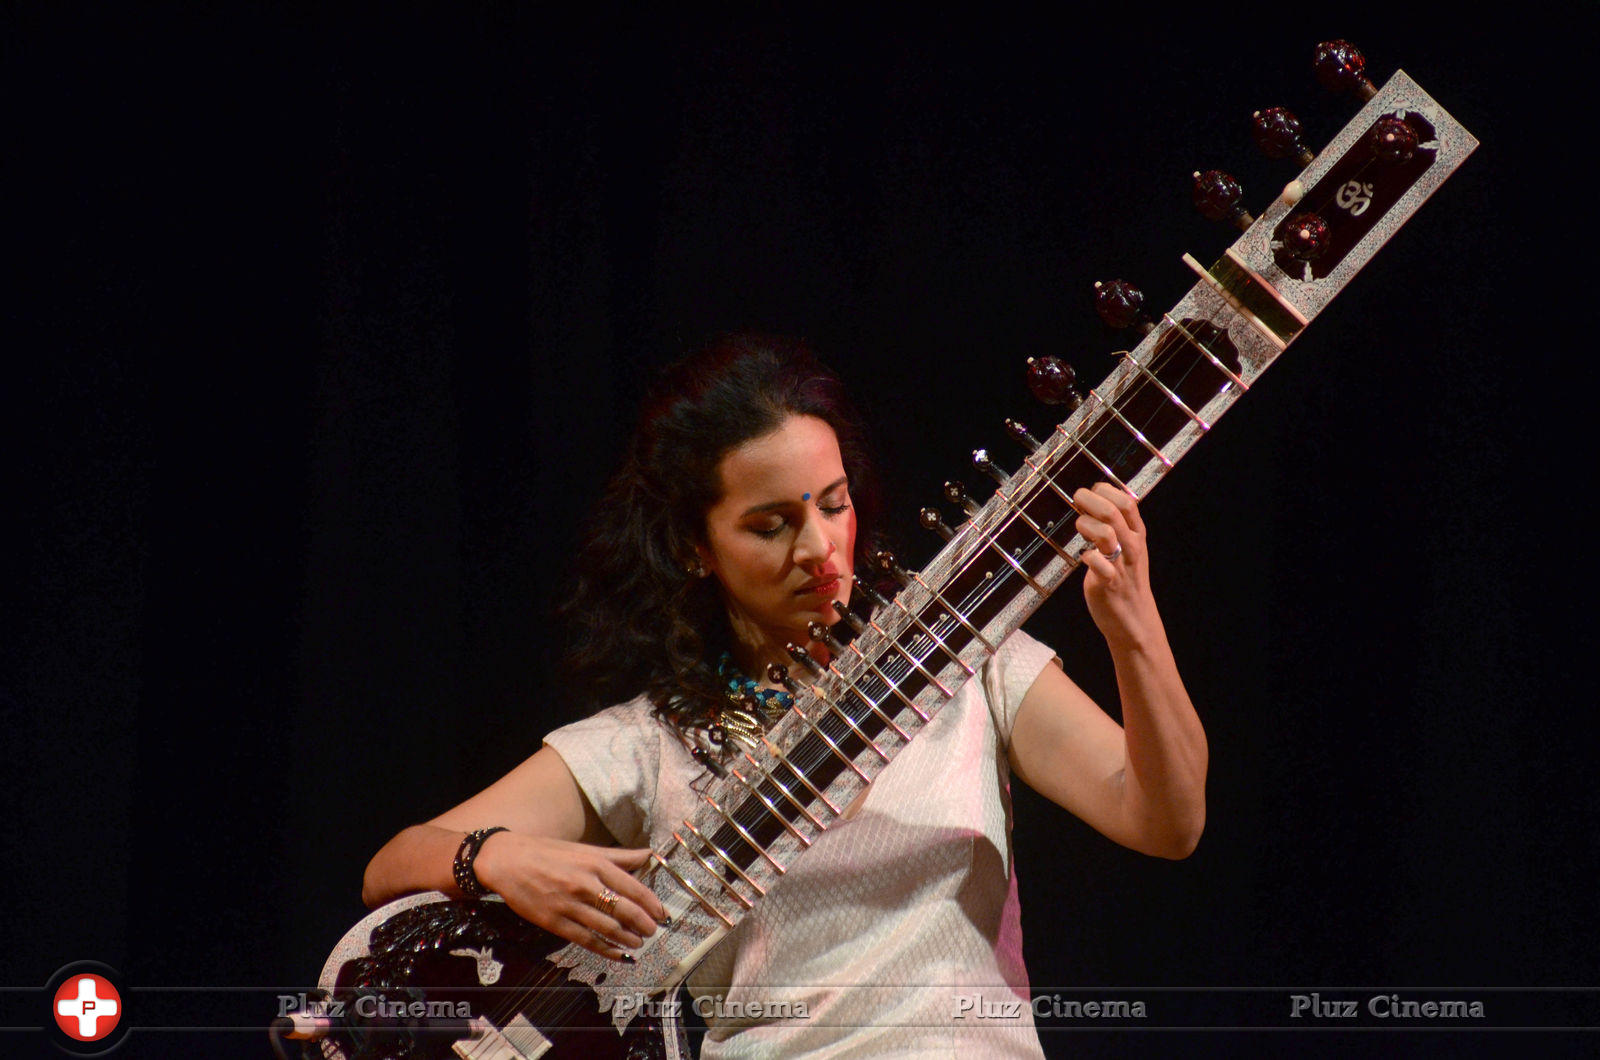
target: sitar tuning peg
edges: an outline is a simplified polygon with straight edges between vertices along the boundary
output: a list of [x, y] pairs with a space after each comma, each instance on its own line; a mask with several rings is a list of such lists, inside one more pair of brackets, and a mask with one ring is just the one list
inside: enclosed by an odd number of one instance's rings
[[1420, 145], [1420, 140], [1415, 130], [1401, 117], [1388, 117], [1378, 121], [1368, 138], [1368, 145], [1374, 158], [1382, 164], [1399, 165], [1410, 161]]
[[1003, 425], [1009, 436], [1018, 443], [1027, 447], [1031, 450], [1038, 449], [1042, 443], [1030, 433], [1026, 425], [1010, 418], [1005, 418]]
[[1195, 171], [1193, 177], [1192, 200], [1198, 211], [1209, 220], [1230, 222], [1242, 231], [1249, 228], [1255, 219], [1240, 204], [1242, 197], [1242, 189], [1237, 179], [1222, 171], [1213, 169], [1203, 172]]
[[1027, 359], [1027, 386], [1035, 398], [1046, 404], [1066, 406], [1070, 409], [1076, 409], [1083, 399], [1075, 390], [1075, 373], [1069, 364], [1053, 356]]
[[1269, 158], [1295, 157], [1302, 167], [1310, 165], [1316, 156], [1303, 142], [1301, 122], [1293, 113], [1282, 107], [1274, 107], [1255, 112], [1252, 116], [1252, 136], [1259, 149]]
[[1318, 81], [1327, 89], [1337, 92], [1354, 90], [1363, 103], [1369, 100], [1376, 94], [1376, 88], [1364, 75], [1366, 60], [1358, 48], [1348, 41], [1340, 39], [1319, 43], [1314, 52], [1313, 68]]
[[960, 506], [969, 516], [975, 515], [979, 510], [978, 505], [971, 500], [964, 485], [958, 481], [946, 481], [943, 486], [943, 495], [946, 501], [954, 505]]
[[[819, 676], [823, 673], [823, 669], [811, 655], [802, 647], [793, 643], [788, 643], [784, 646], [786, 652], [815, 676]], [[784, 683], [781, 679], [778, 683]]]
[[766, 670], [768, 680], [783, 687], [791, 693], [797, 692], [797, 685], [790, 676], [788, 668], [779, 663], [770, 663]]
[[919, 523], [924, 529], [938, 533], [947, 541], [953, 537], [954, 533], [948, 525], [943, 521], [942, 516], [937, 509], [930, 507], [923, 507], [919, 513]]
[[870, 582], [857, 573], [852, 576], [853, 585], [877, 608], [886, 608], [889, 604], [889, 600]]
[[[808, 635], [816, 642], [826, 644], [835, 654], [843, 649], [842, 644], [833, 634], [829, 627], [820, 621], [813, 620], [808, 625]], [[838, 608], [842, 613], [844, 609]]]
[[880, 570], [889, 574], [903, 585], [907, 584], [911, 580], [908, 572], [898, 564], [897, 558], [893, 552], [886, 550], [880, 550], [873, 555], [873, 560]]
[[1008, 478], [1007, 474], [992, 461], [985, 449], [979, 449], [974, 451], [972, 458], [975, 467], [991, 477], [1003, 487], [1006, 483]]
[[1303, 262], [1313, 262], [1325, 252], [1331, 240], [1331, 229], [1327, 221], [1313, 211], [1294, 216], [1282, 230], [1282, 245], [1291, 257]]
[[1142, 334], [1149, 334], [1154, 325], [1143, 312], [1145, 301], [1142, 291], [1122, 279], [1109, 282], [1096, 281], [1094, 285], [1096, 311], [1103, 321], [1112, 328], [1121, 329], [1134, 325]]

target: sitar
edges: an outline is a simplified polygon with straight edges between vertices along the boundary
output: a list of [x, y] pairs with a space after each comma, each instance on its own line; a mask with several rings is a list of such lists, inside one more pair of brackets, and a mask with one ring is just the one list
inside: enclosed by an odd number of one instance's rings
[[921, 523], [947, 540], [922, 570], [907, 570], [886, 553], [878, 558], [900, 587], [888, 596], [864, 586], [871, 617], [845, 616], [855, 635], [845, 643], [820, 626], [811, 632], [834, 650], [825, 667], [794, 646], [795, 668], [772, 674], [795, 691], [794, 705], [759, 742], [713, 765], [700, 808], [637, 875], [662, 899], [673, 923], [644, 941], [631, 965], [610, 961], [524, 922], [498, 900], [458, 900], [439, 893], [411, 895], [377, 909], [349, 931], [325, 963], [320, 996], [292, 1017], [308, 1054], [331, 1060], [452, 1056], [476, 1060], [528, 1060], [548, 1054], [676, 1060], [689, 1054], [676, 988], [937, 714], [1015, 629], [1073, 573], [1089, 543], [1074, 531], [1073, 491], [1104, 480], [1142, 499], [1159, 483], [1477, 146], [1477, 141], [1402, 71], [1378, 89], [1364, 77], [1365, 60], [1350, 43], [1319, 44], [1314, 69], [1326, 87], [1357, 93], [1363, 107], [1320, 153], [1305, 147], [1298, 119], [1280, 107], [1254, 116], [1254, 138], [1269, 155], [1296, 159], [1303, 170], [1257, 218], [1245, 211], [1238, 182], [1218, 170], [1195, 174], [1194, 203], [1208, 216], [1237, 225], [1241, 236], [1209, 267], [1184, 254], [1197, 282], [1160, 317], [1146, 316], [1143, 295], [1123, 281], [1096, 285], [1096, 307], [1110, 325], [1137, 328], [1140, 338], [1102, 382], [1080, 394], [1067, 364], [1050, 356], [1029, 362], [1029, 385], [1036, 395], [1070, 413], [1042, 438], [1012, 420], [1005, 425], [1024, 451], [1020, 467], [1008, 473], [982, 449], [972, 459], [998, 486], [981, 505], [952, 483], [945, 496], [965, 517], [953, 528], [935, 508], [922, 510]]

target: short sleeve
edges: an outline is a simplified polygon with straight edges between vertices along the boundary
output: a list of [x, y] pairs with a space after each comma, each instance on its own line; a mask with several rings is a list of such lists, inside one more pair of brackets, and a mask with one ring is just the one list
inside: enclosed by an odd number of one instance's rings
[[660, 727], [643, 696], [555, 730], [547, 735], [544, 742], [559, 754], [610, 833], [623, 846], [635, 847], [649, 844], [649, 824], [656, 797], [660, 767]]
[[1024, 697], [1042, 671], [1056, 656], [1054, 650], [1018, 628], [1002, 642], [995, 655], [984, 664], [983, 681], [989, 708], [1002, 745], [1008, 745], [1016, 716]]

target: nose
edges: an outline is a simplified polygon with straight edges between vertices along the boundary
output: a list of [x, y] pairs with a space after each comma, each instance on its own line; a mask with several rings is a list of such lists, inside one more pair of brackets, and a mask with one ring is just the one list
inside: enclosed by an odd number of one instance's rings
[[807, 567], [821, 566], [836, 550], [837, 546], [828, 533], [824, 522], [815, 511], [809, 513], [796, 539], [794, 549], [794, 561], [798, 566]]

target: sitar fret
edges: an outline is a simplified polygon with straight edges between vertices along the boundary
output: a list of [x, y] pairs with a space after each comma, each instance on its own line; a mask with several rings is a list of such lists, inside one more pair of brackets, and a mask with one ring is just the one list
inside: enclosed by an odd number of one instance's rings
[[861, 689], [859, 685], [844, 672], [836, 667], [830, 667], [830, 673], [844, 683], [854, 697], [866, 705], [869, 711], [881, 721], [885, 729], [893, 732], [904, 743], [909, 743], [912, 735], [908, 733], [895, 722], [892, 717], [881, 709], [880, 701], [875, 700]]
[[1164, 396], [1192, 422], [1204, 432], [1209, 432], [1211, 424], [1188, 406], [1180, 396], [1172, 390], [1154, 373], [1132, 353], [1125, 353], [1127, 361]]
[[[877, 706], [850, 690], [845, 700], [845, 705], [852, 705], [857, 701], [865, 703], [867, 709], [858, 716], [853, 715], [831, 696], [819, 685], [816, 691], [819, 700], [826, 703], [830, 712], [844, 722], [856, 736], [885, 764], [893, 758], [877, 746], [876, 741], [884, 735], [884, 724], [874, 715]], [[860, 727], [865, 723], [874, 730], [869, 734]]]
[[[868, 667], [873, 677], [880, 679], [890, 691], [919, 721], [924, 723], [929, 720], [929, 716], [918, 708], [915, 703], [898, 684], [887, 677], [872, 658], [852, 642], [846, 646], [860, 663]], [[855, 683], [859, 685], [859, 678]]]
[[[744, 752], [744, 756], [763, 779], [759, 785], [753, 785], [740, 774], [733, 770], [735, 777], [765, 804], [779, 820], [789, 823], [803, 817], [816, 832], [820, 833], [825, 827], [821, 821], [811, 814], [806, 804], [796, 797], [790, 789], [774, 779], [768, 768], [748, 752]], [[791, 818], [779, 810], [760, 789], [768, 785], [781, 792], [785, 800], [795, 811], [797, 817]], [[809, 846], [811, 839], [791, 824], [790, 829], [802, 845]]]
[[[960, 667], [964, 672], [965, 677], [971, 677], [975, 672], [972, 667], [963, 661], [959, 653], [959, 647], [953, 651], [943, 638], [926, 623], [917, 612], [905, 606], [898, 594], [891, 602], [895, 604], [909, 617], [916, 629], [907, 631], [913, 634], [913, 644], [917, 636], [925, 636], [930, 641], [930, 655], [932, 647], [936, 647], [954, 664]], [[940, 684], [941, 691], [947, 696], [954, 694]], [[905, 645], [909, 648], [913, 645]]]
[[1097, 390], [1090, 389], [1089, 395], [1115, 419], [1119, 424], [1166, 468], [1170, 470], [1174, 466], [1174, 462], [1166, 456], [1159, 446], [1151, 443], [1144, 433], [1125, 417], [1114, 402], [1102, 397]]
[[[989, 653], [992, 649], [968, 619], [954, 617], [958, 609], [930, 593], [931, 607], [920, 610], [910, 607], [901, 593], [898, 611], [910, 622], [896, 634], [874, 623], [883, 644], [865, 672], [853, 677], [831, 666], [809, 693], [829, 709], [814, 716], [798, 705], [795, 712], [808, 731], [783, 753], [783, 765], [773, 770], [771, 793], [760, 782], [733, 807], [711, 839], [715, 852], [746, 870], [758, 858], [772, 857], [766, 847], [786, 832], [797, 832], [802, 801], [793, 797], [797, 785], [784, 782], [783, 768], [819, 801], [846, 768], [866, 786], [875, 775], [874, 762], [860, 760], [862, 753], [871, 752], [880, 767], [892, 759], [876, 742], [891, 730], [908, 741], [930, 715], [916, 708], [914, 698], [906, 695], [906, 686], [919, 677], [926, 682], [936, 681], [939, 669], [960, 668], [963, 678], [974, 672], [962, 654], [975, 639]], [[898, 698], [916, 717], [903, 727], [882, 709], [891, 697]], [[947, 662], [930, 671], [929, 658], [942, 655]], [[786, 812], [780, 799], [787, 796], [794, 813]], [[827, 688], [830, 679], [840, 687], [831, 694]], [[857, 639], [857, 658], [866, 659]], [[837, 805], [828, 802], [828, 810], [837, 813]]]
[[958, 605], [950, 603], [942, 591], [925, 580], [919, 572], [912, 572], [912, 578], [930, 597], [934, 604], [943, 609], [933, 622], [936, 627], [948, 621], [957, 624], [968, 634], [980, 642], [987, 654], [993, 654], [996, 649], [969, 620]]
[[[871, 675], [862, 675], [831, 696], [819, 684], [817, 700], [830, 708], [816, 717], [799, 714], [808, 731], [780, 756], [782, 764], [763, 771], [769, 775], [730, 811], [732, 820], [721, 827], [715, 836], [718, 846], [744, 868], [757, 856], [771, 856], [762, 849], [786, 830], [798, 834], [798, 824], [803, 815], [820, 831], [820, 822], [805, 812], [806, 799], [797, 798], [795, 793], [804, 789], [836, 815], [839, 809], [822, 794], [847, 767], [861, 779], [863, 788], [874, 774], [856, 761], [868, 749], [884, 764], [892, 757], [876, 744], [893, 723], [878, 705], [892, 696], [900, 697], [910, 708], [913, 704], [902, 690], [913, 678], [904, 671], [897, 678], [877, 666]], [[915, 723], [907, 722], [913, 731], [894, 724], [892, 729], [906, 741], [915, 733]], [[782, 809], [786, 802], [791, 812]]]
[[[776, 860], [761, 842], [754, 836], [731, 815], [712, 796], [706, 795], [702, 797], [724, 821], [735, 829], [743, 840], [770, 863], [778, 874], [783, 876], [787, 871], [786, 866]], [[771, 812], [776, 813], [774, 808]]]

